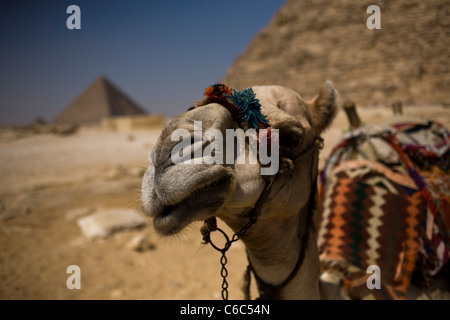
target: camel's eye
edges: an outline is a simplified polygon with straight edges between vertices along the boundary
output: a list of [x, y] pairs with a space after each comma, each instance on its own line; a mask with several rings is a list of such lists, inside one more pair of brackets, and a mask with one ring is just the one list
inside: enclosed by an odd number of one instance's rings
[[296, 148], [300, 143], [302, 139], [302, 135], [300, 131], [301, 130], [293, 130], [280, 128], [279, 130], [280, 138], [280, 143], [283, 147], [290, 148]]
[[291, 129], [279, 128], [279, 134], [280, 138], [279, 140], [281, 152], [282, 155], [289, 158], [293, 158], [300, 153], [303, 140], [303, 131], [299, 128], [295, 128]]
[[300, 135], [294, 132], [290, 132], [289, 134], [282, 136], [282, 145], [287, 148], [294, 148], [299, 145], [301, 139]]

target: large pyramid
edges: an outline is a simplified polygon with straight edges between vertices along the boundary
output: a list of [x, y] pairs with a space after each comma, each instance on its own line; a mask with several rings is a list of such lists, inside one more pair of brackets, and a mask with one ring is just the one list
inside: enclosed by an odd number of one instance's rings
[[[350, 99], [361, 105], [389, 104], [398, 99], [407, 104], [437, 104], [450, 103], [450, 0], [389, 0], [382, 1], [330, 0], [289, 0], [279, 11], [268, 25], [255, 37], [246, 50], [229, 69], [223, 81], [237, 89], [260, 84], [276, 84], [288, 86], [300, 92], [304, 98], [313, 98], [326, 79], [332, 80], [341, 95], [341, 101]], [[368, 30], [366, 22], [371, 15], [365, 12], [370, 5], [379, 5], [381, 12], [381, 29]]]
[[111, 117], [127, 115], [139, 115], [147, 113], [122, 92], [115, 87], [110, 81], [103, 77], [99, 77], [83, 92], [59, 115], [54, 119], [53, 123], [60, 124], [91, 124], [98, 123], [101, 119]]

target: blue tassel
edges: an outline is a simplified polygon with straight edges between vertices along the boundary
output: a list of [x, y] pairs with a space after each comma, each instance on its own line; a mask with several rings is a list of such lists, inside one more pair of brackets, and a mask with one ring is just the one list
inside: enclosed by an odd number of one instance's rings
[[261, 112], [261, 105], [254, 92], [252, 88], [250, 88], [240, 91], [233, 91], [233, 93], [226, 96], [237, 106], [238, 106], [245, 121], [248, 128], [252, 128], [257, 129], [261, 125], [267, 125], [268, 121], [265, 117]]

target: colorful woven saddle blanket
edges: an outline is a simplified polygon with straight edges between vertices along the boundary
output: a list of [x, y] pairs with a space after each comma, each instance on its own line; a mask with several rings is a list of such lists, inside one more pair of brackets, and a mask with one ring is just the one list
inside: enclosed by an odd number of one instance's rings
[[[413, 272], [418, 272], [425, 277], [436, 275], [450, 258], [450, 134], [444, 126], [436, 122], [413, 119], [398, 119], [402, 121], [383, 126], [368, 125], [346, 133], [332, 151], [320, 176], [320, 203], [321, 219], [318, 240], [322, 272], [333, 272], [343, 279], [346, 294], [353, 299], [405, 299]], [[380, 288], [370, 289], [366, 282], [373, 274], [367, 270], [369, 266], [378, 266], [380, 271]]]

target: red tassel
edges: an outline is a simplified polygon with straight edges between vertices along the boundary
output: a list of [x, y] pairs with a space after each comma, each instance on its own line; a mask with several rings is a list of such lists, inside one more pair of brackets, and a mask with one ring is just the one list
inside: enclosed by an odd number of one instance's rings
[[232, 94], [232, 89], [227, 86], [223, 84], [215, 84], [206, 88], [204, 94], [207, 98], [217, 98], [225, 96], [223, 95], [228, 95]]

